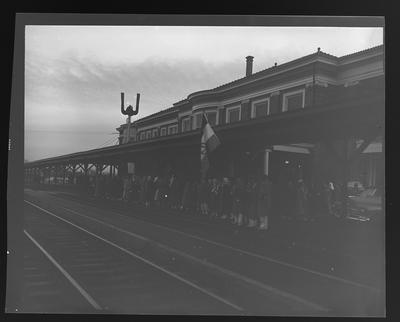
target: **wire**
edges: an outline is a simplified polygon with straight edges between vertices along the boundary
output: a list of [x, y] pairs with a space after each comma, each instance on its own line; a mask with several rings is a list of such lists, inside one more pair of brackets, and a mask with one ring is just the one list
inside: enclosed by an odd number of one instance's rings
[[103, 143], [99, 146], [96, 148], [100, 148], [106, 146], [104, 145], [110, 144], [114, 142], [115, 138], [114, 137], [110, 139], [109, 139]]
[[114, 134], [119, 134], [118, 132], [114, 132], [110, 133], [111, 132], [98, 131], [94, 131], [80, 130], [82, 131], [76, 130], [78, 131], [72, 130], [43, 130], [27, 129], [26, 132], [43, 132], [62, 133], [77, 133], [96, 134], [109, 134], [107, 135]]

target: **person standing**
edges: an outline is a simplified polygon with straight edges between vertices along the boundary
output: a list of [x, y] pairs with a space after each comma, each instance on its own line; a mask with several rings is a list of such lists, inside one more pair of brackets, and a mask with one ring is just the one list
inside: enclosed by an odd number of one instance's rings
[[145, 205], [146, 201], [146, 183], [147, 179], [146, 176], [141, 176], [139, 180], [140, 188], [140, 197], [139, 201], [141, 205]]
[[296, 187], [292, 179], [289, 179], [289, 180], [286, 187], [286, 191], [284, 194], [285, 199], [284, 204], [286, 206], [284, 206], [287, 218], [291, 221], [294, 217], [294, 216], [296, 209]]
[[129, 175], [127, 175], [123, 180], [123, 196], [122, 198], [124, 202], [127, 202], [128, 200], [128, 195], [130, 191], [131, 187], [131, 179]]
[[193, 180], [189, 190], [190, 192], [189, 196], [190, 202], [191, 213], [196, 215], [200, 214], [199, 192], [199, 184], [198, 180]]
[[330, 184], [325, 182], [323, 185], [323, 193], [324, 209], [327, 213], [328, 215], [332, 215], [333, 213], [332, 209], [333, 199], [333, 191], [330, 185]]
[[208, 183], [205, 179], [201, 179], [201, 184], [200, 182], [198, 197], [200, 205], [200, 211], [203, 216], [208, 215], [208, 202], [207, 204], [208, 198]]
[[154, 197], [153, 192], [153, 181], [151, 176], [148, 176], [145, 185], [145, 190], [146, 198], [145, 205], [146, 207], [150, 207], [151, 206], [153, 197]]
[[210, 202], [211, 216], [214, 217], [218, 217], [218, 202], [219, 184], [217, 178], [213, 178], [211, 183], [210, 192], [210, 196], [209, 198]]
[[232, 209], [234, 221], [234, 224], [236, 224], [240, 227], [243, 223], [243, 204], [245, 196], [245, 191], [244, 187], [243, 182], [241, 178], [237, 178], [232, 188], [232, 194], [233, 204]]
[[318, 216], [319, 206], [318, 204], [320, 195], [318, 189], [317, 183], [313, 182], [310, 186], [308, 203], [308, 207], [309, 211], [310, 221], [315, 221], [316, 217]]
[[175, 175], [171, 175], [171, 176], [168, 183], [168, 188], [169, 192], [168, 197], [168, 207], [174, 209], [176, 208], [176, 180], [177, 182]]
[[153, 179], [153, 184], [152, 199], [154, 203], [155, 206], [158, 207], [160, 206], [160, 180], [158, 176], [155, 176], [154, 181]]
[[222, 219], [227, 219], [230, 214], [231, 214], [232, 206], [231, 186], [228, 178], [226, 177], [224, 178], [223, 179], [221, 192], [222, 206]]
[[257, 215], [259, 222], [258, 229], [263, 230], [268, 230], [268, 217], [271, 211], [271, 206], [272, 200], [271, 202], [272, 185], [267, 175], [264, 175], [259, 185], [257, 192]]
[[218, 179], [217, 184], [217, 193], [216, 197], [217, 211], [217, 217], [221, 219], [222, 219], [223, 213], [223, 205], [222, 190], [223, 182], [222, 184], [222, 179]]
[[139, 177], [136, 175], [133, 176], [132, 191], [132, 199], [135, 204], [138, 204], [140, 200], [140, 184]]
[[159, 194], [159, 204], [161, 208], [165, 208], [167, 203], [168, 194], [169, 194], [168, 188], [169, 188], [167, 180], [167, 177], [161, 177], [159, 180], [158, 184]]
[[253, 228], [257, 226], [257, 197], [258, 185], [254, 177], [250, 177], [249, 180], [247, 189], [248, 199], [248, 226], [246, 227]]
[[243, 181], [243, 189], [242, 208], [243, 213], [242, 224], [246, 226], [247, 226], [249, 222], [249, 206], [250, 200], [249, 177], [246, 177]]
[[208, 209], [208, 216], [211, 217], [212, 217], [213, 206], [212, 203], [212, 194], [213, 180], [212, 178], [208, 178], [207, 184], [207, 188], [206, 201]]
[[183, 211], [187, 211], [188, 210], [190, 206], [190, 202], [189, 199], [191, 182], [190, 181], [186, 181], [184, 187], [182, 195], [181, 208]]
[[308, 221], [308, 211], [309, 211], [307, 206], [308, 204], [308, 190], [303, 180], [299, 179], [298, 181], [296, 195], [296, 214], [298, 217], [298, 219]]

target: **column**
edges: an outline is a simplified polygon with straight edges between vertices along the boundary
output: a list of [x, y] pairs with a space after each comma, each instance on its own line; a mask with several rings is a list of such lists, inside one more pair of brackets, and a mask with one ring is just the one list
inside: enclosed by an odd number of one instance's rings
[[219, 105], [221, 106], [218, 106], [217, 111], [218, 109], [218, 125], [226, 124], [225, 123], [225, 117], [226, 119], [225, 113], [225, 109], [223, 105]]
[[263, 173], [265, 175], [269, 175], [269, 171], [270, 157], [270, 153], [273, 151], [270, 149], [265, 149], [264, 152]]

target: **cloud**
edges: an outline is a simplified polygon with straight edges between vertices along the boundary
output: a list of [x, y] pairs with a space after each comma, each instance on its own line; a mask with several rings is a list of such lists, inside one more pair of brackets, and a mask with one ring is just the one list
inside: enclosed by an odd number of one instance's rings
[[[42, 113], [43, 126], [50, 121], [46, 113], [80, 113], [87, 116], [91, 115], [91, 119], [104, 123], [101, 119], [108, 116], [119, 115], [120, 97], [120, 92], [124, 91], [128, 101], [134, 103], [137, 91], [141, 93], [141, 117], [172, 106], [173, 103], [185, 97], [192, 92], [217, 86], [232, 79], [242, 77], [244, 72], [244, 62], [240, 64], [233, 62], [215, 65], [210, 65], [202, 61], [194, 59], [170, 62], [149, 59], [141, 63], [105, 65], [91, 60], [81, 60], [71, 56], [44, 62], [42, 58], [32, 55], [27, 58], [26, 69], [26, 89], [27, 115], [33, 111], [29, 110], [41, 105], [37, 117]], [[66, 119], [51, 119], [62, 126]], [[43, 106], [49, 106], [49, 110], [44, 109]], [[27, 119], [28, 125], [31, 120]]]

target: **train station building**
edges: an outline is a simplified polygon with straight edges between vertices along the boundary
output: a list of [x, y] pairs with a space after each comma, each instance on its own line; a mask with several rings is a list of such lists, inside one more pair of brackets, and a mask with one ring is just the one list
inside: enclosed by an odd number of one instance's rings
[[206, 113], [209, 121], [222, 144], [210, 155], [209, 177], [231, 177], [268, 174], [273, 182], [303, 179], [307, 184], [330, 181], [340, 182], [357, 181], [369, 187], [382, 186], [384, 177], [384, 116], [385, 112], [384, 47], [378, 46], [341, 57], [331, 55], [320, 50], [303, 57], [253, 73], [253, 56], [247, 56], [243, 64], [243, 77], [214, 88], [191, 93], [186, 98], [159, 112], [133, 121], [128, 132], [128, 124], [122, 124], [117, 129], [119, 133], [119, 145], [25, 163], [26, 177], [28, 181], [35, 176], [41, 180], [51, 173], [62, 173], [64, 177], [74, 177], [77, 172], [87, 174], [94, 166], [97, 174], [105, 171], [111, 175], [118, 173], [124, 176], [128, 171], [128, 163], [133, 165], [135, 174], [160, 176], [172, 174], [185, 178], [200, 179], [200, 143], [202, 114]]
[[[205, 112], [216, 133], [224, 138], [222, 147], [214, 158], [210, 176], [232, 176], [248, 174], [267, 174], [276, 179], [288, 172], [297, 177], [305, 179], [310, 178], [313, 158], [324, 149], [324, 136], [329, 128], [321, 129], [321, 124], [316, 124], [319, 118], [307, 118], [306, 113], [321, 112], [325, 107], [343, 103], [343, 108], [352, 99], [359, 99], [361, 103], [368, 96], [376, 93], [382, 96], [384, 90], [383, 45], [342, 57], [336, 57], [320, 51], [281, 65], [276, 65], [256, 73], [252, 73], [254, 56], [246, 57], [245, 73], [244, 77], [212, 89], [192, 93], [169, 108], [131, 123], [129, 142], [154, 142], [164, 138], [183, 137], [200, 131], [202, 113]], [[362, 153], [356, 165], [351, 167], [350, 179], [360, 181], [366, 186], [375, 186], [382, 177], [382, 138], [377, 135], [366, 150]], [[189, 172], [197, 169], [199, 153], [195, 147], [194, 151], [176, 150], [168, 160], [157, 158], [153, 160], [164, 160], [159, 163], [174, 172], [181, 171], [186, 174], [197, 175]], [[147, 172], [163, 172], [159, 165], [143, 160], [142, 165], [138, 159], [138, 171]], [[367, 128], [365, 133], [353, 133], [347, 143], [357, 148], [370, 133]], [[365, 111], [359, 109], [359, 119], [355, 118], [353, 126], [355, 131], [368, 111], [366, 106]], [[340, 121], [332, 127], [332, 139], [339, 136], [343, 129]], [[127, 130], [127, 124], [123, 124], [118, 128], [121, 145]], [[315, 133], [308, 133], [313, 127]], [[340, 105], [337, 113], [341, 115]], [[383, 112], [384, 106], [378, 106]], [[308, 128], [300, 129], [303, 125]]]

